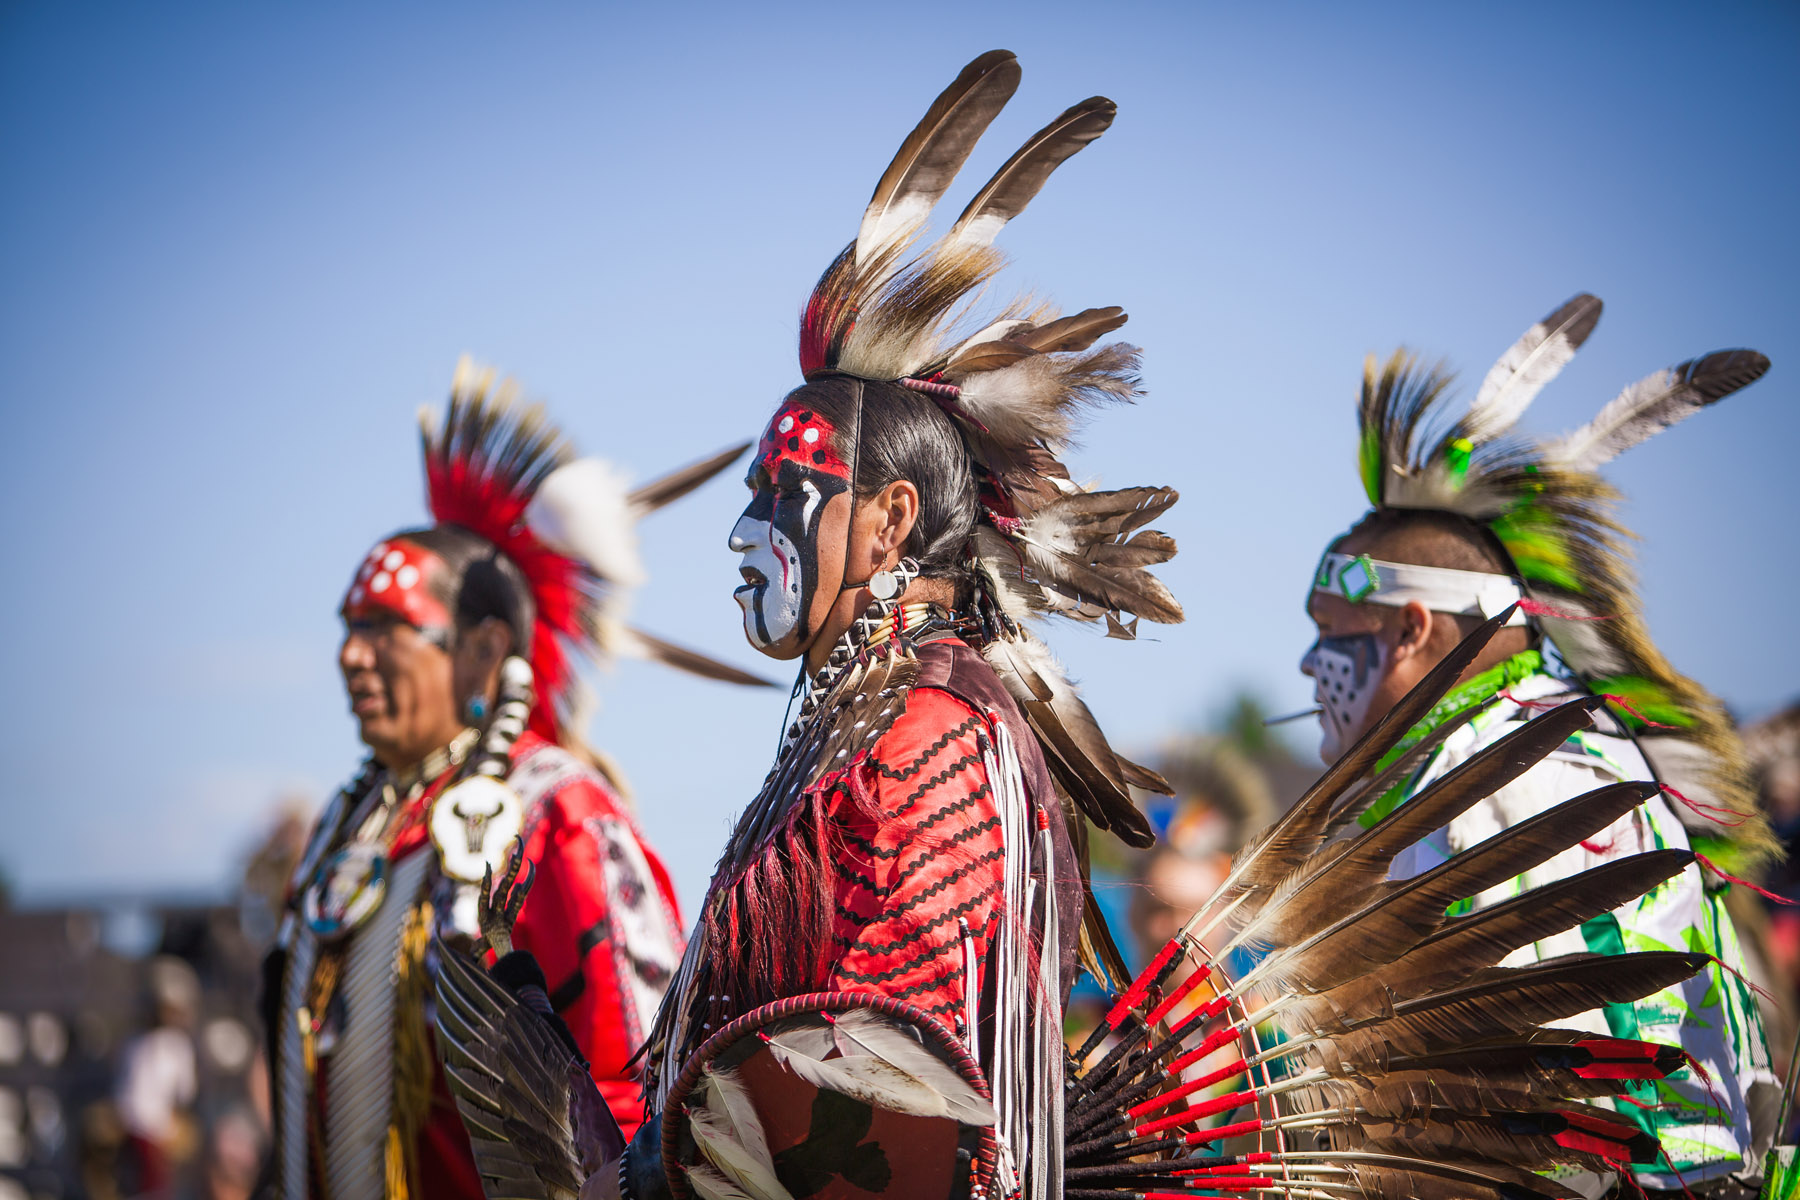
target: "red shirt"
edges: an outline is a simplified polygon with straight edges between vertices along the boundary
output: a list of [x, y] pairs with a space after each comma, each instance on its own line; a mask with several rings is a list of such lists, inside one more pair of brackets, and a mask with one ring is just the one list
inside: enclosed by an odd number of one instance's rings
[[[552, 1003], [579, 1044], [601, 1093], [628, 1139], [643, 1121], [639, 1070], [630, 1065], [683, 950], [682, 925], [673, 886], [663, 863], [644, 840], [627, 805], [591, 766], [529, 731], [515, 744], [508, 781], [525, 802], [525, 858], [536, 865], [536, 878], [513, 932], [514, 946], [531, 952], [543, 968]], [[481, 1200], [483, 1195], [467, 1135], [439, 1068], [434, 1079], [430, 1111], [416, 1142], [418, 1195]], [[454, 775], [437, 780], [401, 815], [392, 855], [397, 862], [413, 853], [431, 852], [424, 824], [432, 802]], [[327, 1060], [321, 1060], [316, 1087], [315, 1121], [328, 1101]]]

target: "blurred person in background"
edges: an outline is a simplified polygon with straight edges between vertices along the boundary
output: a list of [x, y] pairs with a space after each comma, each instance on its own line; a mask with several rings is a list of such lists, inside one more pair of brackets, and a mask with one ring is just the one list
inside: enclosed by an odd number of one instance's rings
[[209, 1130], [204, 1156], [201, 1200], [249, 1200], [257, 1181], [263, 1153], [263, 1137], [256, 1118], [242, 1109], [233, 1109], [221, 1116]]
[[135, 1195], [167, 1195], [174, 1185], [176, 1167], [192, 1157], [197, 1133], [191, 1111], [198, 1092], [198, 1072], [193, 1030], [200, 1009], [200, 983], [192, 967], [179, 959], [162, 955], [149, 964], [147, 980], [149, 1027], [128, 1041], [121, 1054], [114, 1098], [118, 1120], [126, 1139], [129, 1166], [135, 1174]]
[[536, 952], [532, 978], [518, 981], [564, 1018], [606, 1100], [627, 1130], [640, 1122], [639, 1076], [631, 1061], [683, 951], [682, 927], [668, 874], [639, 831], [616, 774], [582, 743], [581, 689], [570, 653], [637, 652], [715, 678], [761, 682], [623, 626], [617, 611], [625, 589], [641, 580], [633, 525], [638, 517], [698, 486], [741, 453], [741, 447], [629, 493], [605, 463], [575, 456], [538, 408], [517, 405], [512, 387], [460, 366], [443, 428], [425, 427], [424, 454], [432, 526], [390, 535], [366, 554], [341, 603], [344, 634], [338, 657], [351, 710], [371, 757], [326, 808], [291, 879], [280, 939], [265, 968], [264, 1010], [270, 1034], [277, 1194], [287, 1198], [481, 1197], [467, 1134], [444, 1085], [427, 1018], [434, 966], [432, 935], [475, 943], [483, 877], [503, 873], [517, 840], [536, 886], [513, 931], [517, 946]]
[[[1246, 723], [1235, 719], [1228, 735], [1194, 735], [1167, 745], [1152, 765], [1175, 788], [1173, 797], [1151, 796], [1145, 802], [1147, 815], [1160, 837], [1157, 845], [1145, 854], [1139, 872], [1139, 887], [1134, 891], [1130, 923], [1140, 955], [1146, 958], [1178, 932], [1227, 876], [1232, 858], [1251, 836], [1274, 820], [1278, 809], [1267, 762], [1281, 767], [1291, 763], [1276, 745], [1261, 737], [1260, 720], [1248, 741], [1237, 727]], [[1231, 965], [1247, 968], [1246, 960]]]
[[[1520, 949], [1507, 962], [1527, 962], [1572, 953], [1651, 949], [1700, 950], [1718, 962], [1681, 986], [1570, 1021], [1598, 1033], [1679, 1045], [1699, 1066], [1654, 1089], [1639, 1084], [1625, 1114], [1661, 1139], [1665, 1165], [1634, 1170], [1636, 1184], [1653, 1191], [1748, 1195], [1761, 1172], [1778, 1094], [1755, 998], [1740, 975], [1744, 959], [1723, 895], [1731, 871], [1749, 873], [1780, 852], [1751, 787], [1741, 746], [1717, 698], [1671, 668], [1651, 642], [1610, 507], [1618, 494], [1595, 472], [1615, 454], [1760, 377], [1769, 361], [1750, 351], [1722, 351], [1657, 373], [1628, 388], [1587, 426], [1556, 441], [1526, 440], [1511, 431], [1529, 402], [1583, 343], [1600, 316], [1600, 300], [1582, 294], [1530, 329], [1486, 376], [1470, 408], [1452, 420], [1445, 411], [1452, 378], [1440, 368], [1423, 369], [1405, 352], [1364, 368], [1359, 465], [1373, 511], [1331, 543], [1315, 570], [1307, 608], [1319, 632], [1301, 667], [1314, 681], [1327, 762], [1346, 750], [1478, 624], [1515, 606], [1513, 616], [1446, 698], [1389, 753], [1398, 780], [1362, 819], [1368, 824], [1546, 709], [1583, 695], [1606, 695], [1595, 729], [1582, 733], [1394, 862], [1397, 877], [1415, 875], [1565, 801], [1620, 780], [1658, 780], [1665, 790], [1598, 835], [1517, 879], [1456, 907], [1483, 906], [1644, 850], [1697, 851], [1675, 875], [1640, 899]], [[1589, 1175], [1569, 1181], [1592, 1194], [1614, 1185], [1614, 1180]]]
[[[1800, 703], [1796, 703], [1743, 729], [1743, 739], [1762, 805], [1787, 853], [1787, 860], [1775, 867], [1766, 883], [1779, 902], [1761, 904], [1735, 890], [1731, 898], [1733, 915], [1738, 921], [1752, 959], [1753, 976], [1766, 986], [1770, 994], [1761, 998], [1772, 1047], [1777, 1050], [1776, 1067], [1790, 1073], [1794, 1046], [1800, 1043], [1800, 855], [1800, 740]], [[1784, 1142], [1791, 1143], [1797, 1122], [1792, 1104]], [[1785, 1084], [1793, 1081], [1784, 1073]]]

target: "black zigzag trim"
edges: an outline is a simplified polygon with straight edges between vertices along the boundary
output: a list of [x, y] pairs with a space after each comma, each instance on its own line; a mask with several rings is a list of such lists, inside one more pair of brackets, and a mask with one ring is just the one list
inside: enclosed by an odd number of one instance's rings
[[871, 842], [845, 828], [844, 835], [846, 842], [874, 858], [882, 860], [889, 860], [899, 857], [906, 849], [905, 845], [898, 846], [891, 850], [882, 850]]
[[[854, 982], [866, 984], [884, 984], [902, 976], [959, 944], [958, 939], [949, 939], [928, 950], [915, 955], [906, 961], [886, 970], [866, 975], [841, 965], [837, 969], [837, 974]], [[899, 997], [925, 990], [930, 986], [935, 986], [941, 979], [925, 986], [912, 988], [908, 991], [894, 994]]]
[[[859, 943], [858, 949], [877, 955], [885, 955], [899, 950], [917, 941], [932, 931], [972, 911], [995, 893], [999, 886], [999, 881], [995, 881], [963, 903], [952, 908], [944, 910], [927, 922], [909, 931], [895, 941], [882, 945]], [[870, 923], [880, 923], [889, 919], [886, 913], [878, 921]]]
[[966, 734], [982, 722], [980, 714], [974, 714], [962, 723], [948, 730], [904, 770], [895, 770], [878, 759], [870, 758], [881, 777], [898, 782], [903, 782], [913, 777], [934, 757], [955, 740]]
[[896, 807], [894, 815], [904, 815], [930, 790], [947, 782], [954, 776], [980, 760], [978, 753], [965, 756], [948, 765], [944, 769], [921, 784]]
[[978, 858], [963, 865], [943, 876], [910, 899], [877, 915], [873, 921], [885, 921], [915, 908], [980, 868], [1004, 858], [1006, 849], [1002, 845]]
[[991, 789], [989, 782], [983, 782], [979, 787], [959, 800], [947, 805], [917, 824], [916, 830], [921, 833], [953, 815], [969, 808], [990, 794]]
[[978, 837], [987, 832], [999, 827], [1001, 818], [997, 815], [959, 831], [939, 846], [926, 850], [915, 860], [901, 871], [887, 891], [890, 893], [903, 887], [917, 871], [934, 861], [947, 849]]
[[953, 1014], [960, 1015], [964, 1007], [964, 1001], [956, 999], [952, 999], [920, 1010], [933, 1017], [945, 1017]]
[[832, 865], [835, 873], [846, 883], [866, 889], [876, 897], [881, 898], [885, 893], [867, 875], [847, 865], [839, 858], [833, 856]]
[[[947, 805], [916, 825], [914, 833], [923, 833], [936, 824], [971, 807], [990, 794], [990, 785], [985, 781], [980, 787], [958, 800]], [[845, 828], [844, 837], [846, 842], [874, 859], [885, 861], [896, 859], [906, 852], [912, 843], [911, 839], [889, 850], [883, 850], [868, 840]], [[949, 844], [955, 844], [964, 839], [964, 835], [997, 824], [997, 816], [951, 838]], [[934, 857], [940, 850], [935, 849], [926, 852], [927, 857]]]
[[[944, 972], [896, 991], [884, 991], [883, 995], [894, 1000], [910, 1000], [914, 997], [956, 982], [956, 972]], [[862, 975], [839, 968], [839, 977], [861, 984], [883, 984], [896, 975]], [[914, 959], [914, 964], [923, 963], [924, 959]]]

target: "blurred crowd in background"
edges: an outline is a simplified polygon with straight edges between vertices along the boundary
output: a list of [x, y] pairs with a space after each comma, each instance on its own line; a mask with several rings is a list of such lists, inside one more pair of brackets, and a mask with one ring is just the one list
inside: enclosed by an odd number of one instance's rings
[[[307, 797], [276, 801], [268, 835], [247, 859], [234, 903], [187, 904], [146, 896], [107, 897], [62, 907], [13, 908], [0, 890], [0, 932], [16, 968], [0, 979], [0, 1200], [248, 1199], [269, 1141], [266, 1060], [256, 1009], [261, 957], [273, 937], [283, 891], [303, 845], [314, 805]], [[1109, 839], [1095, 842], [1094, 887], [1115, 929], [1130, 932], [1123, 950], [1135, 967], [1175, 932], [1226, 874], [1233, 853], [1313, 782], [1319, 767], [1270, 730], [1260, 704], [1244, 695], [1203, 728], [1159, 748], [1152, 761], [1176, 787], [1175, 797], [1142, 797], [1160, 839], [1153, 850], [1133, 854]], [[1743, 729], [1765, 804], [1791, 855], [1763, 883], [1774, 900], [1737, 886], [1731, 897], [1739, 929], [1745, 933], [1777, 1067], [1786, 1074], [1800, 1010], [1800, 701]], [[1102, 1016], [1099, 990], [1085, 986], [1071, 1000], [1068, 1035], [1079, 1042]]]

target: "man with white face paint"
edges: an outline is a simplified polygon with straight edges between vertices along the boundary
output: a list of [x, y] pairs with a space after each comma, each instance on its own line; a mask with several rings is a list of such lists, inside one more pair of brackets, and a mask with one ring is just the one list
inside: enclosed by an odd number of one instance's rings
[[846, 492], [850, 484], [849, 469], [833, 447], [833, 424], [800, 398], [783, 404], [764, 432], [746, 480], [753, 498], [731, 532], [729, 547], [743, 555], [740, 570], [747, 582], [733, 593], [743, 610], [745, 634], [754, 646], [765, 652], [806, 639], [817, 627], [811, 608], [819, 575], [819, 529], [829, 501]]
[[[1637, 615], [1639, 603], [1605, 506], [1614, 493], [1593, 471], [1620, 450], [1761, 376], [1768, 360], [1749, 351], [1719, 351], [1634, 384], [1587, 427], [1556, 441], [1528, 442], [1508, 432], [1525, 407], [1593, 330], [1601, 302], [1582, 294], [1533, 327], [1490, 372], [1468, 412], [1452, 422], [1440, 415], [1450, 376], [1418, 367], [1404, 352], [1366, 367], [1361, 406], [1363, 482], [1375, 509], [1330, 545], [1315, 569], [1307, 608], [1319, 634], [1300, 666], [1313, 681], [1326, 761], [1346, 750], [1481, 621], [1519, 606], [1452, 691], [1382, 761], [1401, 773], [1362, 819], [1370, 825], [1540, 713], [1584, 692], [1608, 696], [1598, 724], [1395, 860], [1394, 875], [1408, 878], [1597, 788], [1624, 780], [1656, 780], [1665, 789], [1614, 825], [1515, 880], [1459, 902], [1452, 911], [1491, 907], [1536, 887], [1648, 850], [1693, 848], [1694, 863], [1637, 901], [1513, 953], [1509, 966], [1570, 954], [1673, 948], [1705, 951], [1718, 963], [1678, 987], [1566, 1021], [1600, 1033], [1679, 1045], [1696, 1064], [1618, 1108], [1661, 1139], [1665, 1162], [1635, 1169], [1635, 1183], [1650, 1192], [1751, 1195], [1770, 1137], [1778, 1094], [1754, 999], [1739, 975], [1744, 961], [1723, 899], [1733, 871], [1747, 874], [1773, 851], [1773, 840], [1744, 777], [1741, 752], [1718, 701], [1661, 659]], [[1629, 1191], [1631, 1182], [1588, 1174], [1567, 1181], [1586, 1196]], [[1434, 444], [1418, 432], [1429, 423], [1443, 434]]]

